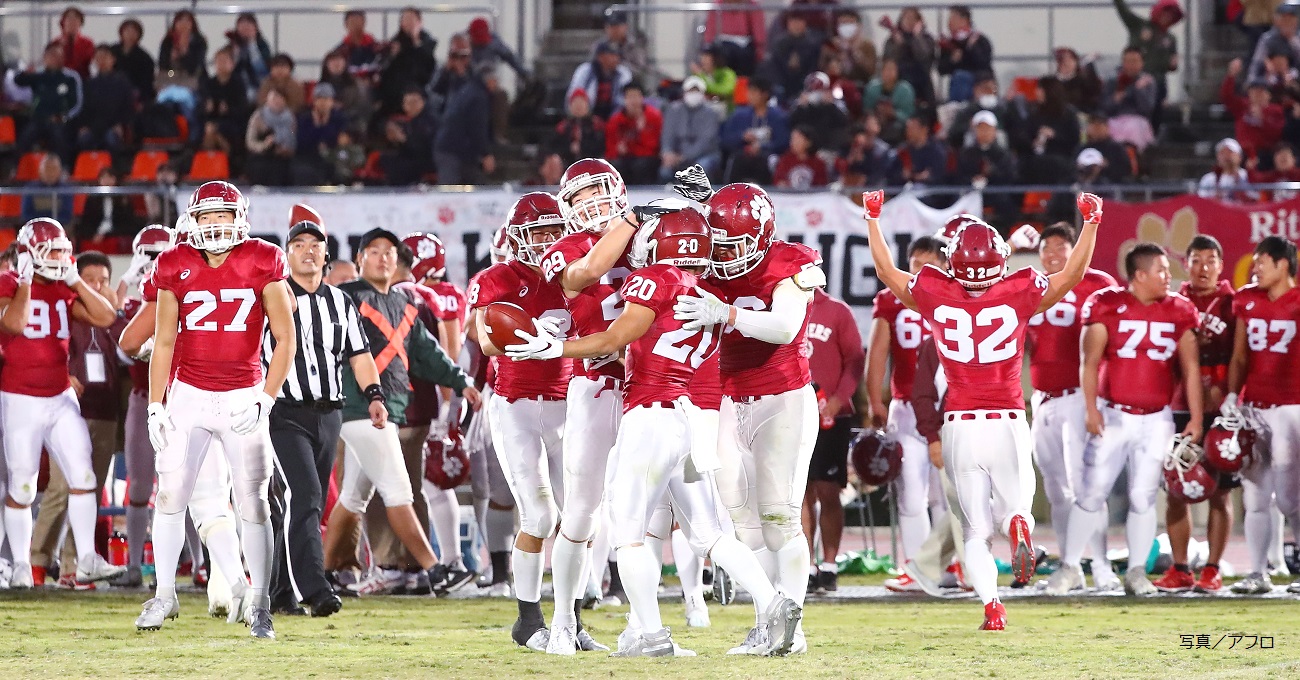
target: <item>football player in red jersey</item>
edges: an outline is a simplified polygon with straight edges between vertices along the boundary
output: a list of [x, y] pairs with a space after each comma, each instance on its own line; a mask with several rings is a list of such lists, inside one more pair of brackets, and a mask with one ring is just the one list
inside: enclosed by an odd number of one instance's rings
[[93, 550], [98, 505], [96, 476], [92, 467], [90, 436], [67, 371], [71, 319], [106, 329], [117, 319], [112, 304], [81, 280], [73, 259], [72, 245], [60, 223], [50, 218], [37, 218], [24, 224], [17, 234], [18, 253], [16, 267], [0, 275], [0, 347], [8, 358], [0, 372], [0, 409], [7, 477], [3, 522], [14, 560], [10, 588], [33, 588], [30, 560], [33, 519], [31, 505], [35, 500], [43, 444], [68, 481], [69, 493], [67, 504], [68, 522], [79, 552], [76, 580], [82, 584], [117, 577], [125, 568], [111, 566]]
[[[1267, 554], [1274, 531], [1269, 508], [1273, 499], [1294, 532], [1300, 533], [1300, 387], [1300, 362], [1297, 358], [1296, 328], [1300, 325], [1300, 290], [1296, 289], [1297, 255], [1296, 245], [1282, 237], [1272, 236], [1263, 239], [1254, 250], [1253, 274], [1256, 282], [1239, 290], [1233, 300], [1233, 313], [1237, 320], [1232, 356], [1228, 373], [1228, 392], [1221, 409], [1224, 416], [1240, 418], [1243, 410], [1261, 425], [1259, 437], [1267, 440], [1268, 457], [1258, 456], [1243, 473], [1244, 528], [1251, 559], [1250, 575], [1234, 586], [1234, 592], [1265, 593], [1271, 590]], [[1300, 590], [1295, 582], [1288, 590]]]
[[[1200, 312], [1201, 323], [1197, 331], [1202, 395], [1203, 423], [1211, 422], [1227, 393], [1227, 369], [1235, 336], [1235, 319], [1232, 313], [1234, 290], [1230, 282], [1222, 278], [1224, 264], [1222, 246], [1213, 236], [1197, 235], [1185, 252], [1190, 279], [1182, 284], [1178, 293], [1190, 299]], [[1188, 545], [1191, 535], [1191, 517], [1188, 504], [1176, 494], [1167, 495], [1166, 524], [1174, 565], [1152, 585], [1165, 592], [1183, 592], [1194, 588], [1200, 592], [1215, 593], [1221, 588], [1219, 564], [1232, 527], [1231, 490], [1241, 486], [1240, 475], [1218, 473], [1216, 490], [1209, 498], [1209, 516], [1207, 524], [1208, 557], [1199, 577], [1193, 577], [1188, 562]], [[1173, 403], [1175, 429], [1182, 429], [1190, 420], [1188, 400], [1181, 382]]]
[[[225, 182], [208, 182], [194, 191], [187, 212], [192, 220], [188, 241], [160, 254], [152, 279], [158, 290], [154, 351], [151, 358], [148, 429], [156, 451], [159, 491], [152, 533], [158, 581], [157, 591], [135, 623], [139, 629], [156, 629], [179, 613], [175, 589], [176, 564], [184, 537], [184, 511], [195, 486], [196, 476], [212, 439], [220, 441], [231, 469], [251, 585], [235, 605], [235, 618], [245, 617], [255, 638], [274, 638], [268, 595], [273, 540], [268, 501], [271, 449], [266, 419], [292, 363], [296, 345], [291, 295], [285, 282], [288, 266], [283, 251], [263, 241], [248, 237], [247, 201], [235, 186]], [[265, 322], [277, 342], [265, 376], [261, 366], [261, 333]], [[177, 362], [172, 380], [173, 353]]]
[[[563, 498], [562, 437], [565, 425], [565, 402], [573, 365], [568, 360], [557, 359], [543, 362], [497, 361], [492, 384], [493, 396], [488, 405], [493, 443], [519, 510], [520, 528], [511, 557], [519, 615], [511, 630], [516, 644], [543, 652], [550, 636], [539, 604], [544, 566], [543, 541], [554, 533], [558, 518], [555, 498]], [[487, 357], [502, 355], [502, 349], [494, 346], [486, 332], [483, 308], [494, 302], [514, 303], [564, 337], [573, 322], [560, 289], [545, 283], [540, 269], [541, 255], [564, 231], [564, 222], [554, 197], [542, 191], [522, 195], [510, 210], [506, 231], [515, 258], [482, 271], [470, 286], [468, 298], [473, 315], [473, 336]]]
[[[1082, 307], [1092, 292], [1118, 284], [1109, 274], [1089, 267], [1082, 282], [1049, 309], [1032, 317], [1029, 322], [1026, 343], [1034, 392], [1031, 399], [1033, 419], [1031, 426], [1034, 459], [1042, 476], [1044, 491], [1051, 508], [1052, 526], [1056, 535], [1059, 554], [1064, 554], [1069, 516], [1082, 477], [1083, 455], [1088, 436], [1084, 421], [1084, 398], [1080, 385], [1080, 346]], [[1045, 228], [1040, 237], [1038, 249], [1043, 271], [1050, 276], [1064, 269], [1077, 238], [1075, 229], [1067, 223], [1056, 223]], [[1100, 591], [1119, 590], [1122, 586], [1106, 558], [1105, 531], [1099, 531], [1086, 543], [1093, 558], [1092, 573], [1095, 586]], [[1106, 515], [1104, 501], [1101, 514]]]
[[1112, 287], [1094, 293], [1083, 306], [1082, 373], [1087, 430], [1094, 436], [1088, 442], [1082, 476], [1070, 514], [1061, 567], [1049, 580], [1048, 593], [1063, 594], [1083, 586], [1081, 555], [1094, 533], [1105, 530], [1107, 519], [1101, 508], [1122, 471], [1127, 468], [1129, 506], [1126, 531], [1130, 562], [1122, 583], [1129, 595], [1149, 595], [1158, 591], [1146, 576], [1146, 556], [1150, 551], [1157, 525], [1155, 505], [1166, 455], [1176, 432], [1170, 404], [1180, 372], [1185, 385], [1191, 418], [1180, 434], [1195, 443], [1203, 433], [1197, 331], [1201, 314], [1187, 298], [1169, 291], [1169, 263], [1162, 246], [1141, 242], [1124, 257], [1128, 288]]
[[[885, 288], [875, 296], [867, 366], [867, 390], [874, 426], [887, 426], [888, 433], [902, 446], [904, 467], [895, 485], [903, 552], [906, 559], [915, 557], [930, 531], [930, 483], [937, 470], [929, 459], [927, 442], [917, 431], [915, 414], [910, 399], [918, 354], [925, 341], [930, 338], [930, 329], [917, 312], [902, 305], [889, 289]], [[909, 271], [916, 275], [925, 265], [946, 266], [945, 243], [938, 237], [925, 236], [917, 239], [908, 246]], [[884, 586], [895, 593], [921, 591], [921, 586], [905, 573], [885, 581]], [[892, 366], [888, 387], [891, 398], [887, 409], [885, 405], [886, 366]]]
[[997, 594], [997, 568], [989, 548], [995, 529], [1011, 538], [1012, 576], [1028, 582], [1036, 564], [1031, 540], [1034, 476], [1030, 460], [1030, 441], [1020, 381], [1024, 337], [1030, 316], [1047, 310], [1083, 280], [1094, 250], [1103, 201], [1093, 194], [1079, 194], [1078, 206], [1085, 222], [1080, 240], [1061, 271], [1048, 277], [1029, 268], [1006, 274], [1010, 248], [992, 227], [976, 219], [959, 227], [948, 248], [948, 271], [930, 265], [914, 276], [897, 269], [878, 222], [884, 194], [878, 191], [863, 194], [872, 254], [878, 276], [905, 306], [917, 310], [930, 325], [947, 382], [942, 443], [944, 470], [956, 489], [966, 542], [965, 576], [985, 605], [984, 630], [1004, 630], [1007, 616]]
[[[718, 296], [702, 289], [698, 296], [679, 295], [676, 314], [690, 331], [713, 325], [725, 326], [719, 352], [724, 399], [720, 410], [719, 455], [721, 466], [717, 479], [720, 495], [734, 522], [738, 538], [763, 560], [774, 560], [777, 589], [802, 606], [812, 557], [802, 528], [802, 505], [820, 419], [804, 342], [813, 289], [826, 285], [819, 254], [804, 245], [775, 240], [775, 209], [767, 192], [753, 184], [730, 184], [708, 198], [708, 221], [713, 232], [712, 271]], [[746, 653], [768, 646], [764, 614], [760, 609], [747, 639], [730, 653]], [[800, 629], [790, 650], [794, 653], [806, 652], [807, 643]]]
[[626, 305], [608, 329], [566, 343], [541, 324], [537, 336], [517, 331], [524, 343], [506, 348], [511, 357], [549, 359], [560, 357], [587, 358], [611, 355], [627, 347], [625, 409], [612, 455], [610, 500], [620, 572], [641, 633], [613, 656], [659, 656], [694, 655], [676, 647], [660, 616], [657, 599], [660, 570], [658, 558], [644, 543], [652, 515], [666, 491], [697, 556], [709, 556], [752, 594], [772, 635], [770, 643], [752, 653], [782, 655], [790, 651], [802, 612], [800, 605], [776, 592], [753, 553], [731, 535], [723, 534], [709, 477], [699, 474], [716, 466], [696, 457], [700, 450], [693, 446], [690, 386], [696, 368], [717, 349], [719, 325], [678, 321], [672, 308], [678, 297], [692, 294], [702, 283], [699, 276], [711, 266], [709, 226], [700, 212], [688, 207], [646, 224], [644, 248], [633, 249], [636, 268], [620, 290]]

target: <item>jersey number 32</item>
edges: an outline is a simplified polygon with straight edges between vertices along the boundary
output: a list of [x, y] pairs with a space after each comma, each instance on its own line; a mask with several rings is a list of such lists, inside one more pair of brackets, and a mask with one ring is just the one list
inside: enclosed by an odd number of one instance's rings
[[1013, 336], [1019, 324], [1016, 311], [1008, 305], [999, 305], [979, 310], [973, 317], [967, 310], [944, 305], [934, 309], [936, 347], [949, 360], [962, 363], [993, 364], [1013, 358], [1017, 353], [1017, 341]]

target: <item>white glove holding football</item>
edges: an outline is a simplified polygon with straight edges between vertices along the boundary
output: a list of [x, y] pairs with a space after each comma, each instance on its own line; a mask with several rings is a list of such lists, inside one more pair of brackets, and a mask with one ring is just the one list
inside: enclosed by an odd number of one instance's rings
[[1239, 403], [1239, 398], [1237, 393], [1230, 393], [1225, 396], [1220, 408], [1220, 415], [1226, 419], [1242, 419], [1242, 412]]
[[34, 262], [30, 253], [25, 252], [18, 253], [15, 265], [15, 271], [21, 283], [31, 284], [34, 272]]
[[525, 360], [547, 360], [559, 358], [563, 355], [563, 340], [558, 337], [559, 333], [558, 322], [552, 319], [535, 319], [536, 335], [531, 335], [521, 329], [516, 330], [516, 334], [523, 342], [519, 344], [505, 347], [504, 351], [507, 356], [516, 361]]
[[268, 416], [275, 401], [274, 397], [258, 389], [254, 403], [239, 412], [231, 413], [236, 418], [231, 428], [237, 434], [245, 435], [253, 433]]
[[705, 290], [696, 288], [700, 296], [690, 296], [686, 295], [678, 296], [674, 308], [674, 319], [685, 322], [682, 328], [692, 331], [716, 325], [727, 325], [730, 315], [730, 306]]
[[1040, 233], [1032, 226], [1027, 224], [1021, 226], [1010, 235], [1007, 242], [1016, 250], [1032, 250], [1037, 249], [1040, 239]]
[[172, 422], [165, 406], [160, 402], [151, 402], [147, 408], [147, 427], [149, 439], [156, 453], [160, 453], [167, 447], [169, 434], [176, 429]]

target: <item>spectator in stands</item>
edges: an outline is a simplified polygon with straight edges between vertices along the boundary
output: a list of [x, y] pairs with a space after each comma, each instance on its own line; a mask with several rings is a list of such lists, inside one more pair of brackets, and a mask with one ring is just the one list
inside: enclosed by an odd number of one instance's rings
[[330, 161], [340, 133], [344, 131], [346, 124], [344, 116], [335, 106], [335, 91], [329, 83], [318, 83], [313, 90], [311, 106], [297, 117], [296, 153], [290, 168], [294, 185], [319, 185], [333, 182]]
[[[524, 186], [553, 187], [558, 187], [566, 166], [558, 153], [549, 153], [542, 157], [533, 176], [524, 181]], [[625, 173], [621, 173], [627, 183], [632, 183]]]
[[711, 178], [719, 176], [721, 161], [719, 133], [721, 122], [718, 112], [706, 103], [705, 86], [703, 81], [694, 75], [684, 81], [682, 99], [671, 103], [665, 112], [660, 149], [661, 162], [660, 179], [665, 182], [670, 181], [674, 173], [691, 165], [700, 164]]
[[434, 171], [433, 150], [437, 127], [435, 120], [428, 108], [423, 94], [417, 89], [413, 88], [404, 95], [402, 113], [391, 118], [385, 125], [385, 136], [392, 149], [382, 155], [381, 162], [387, 181], [393, 185], [407, 185], [419, 182], [424, 175]]
[[878, 75], [867, 84], [863, 97], [863, 106], [866, 111], [875, 112], [879, 103], [883, 100], [889, 101], [895, 114], [903, 119], [910, 118], [915, 112], [916, 98], [915, 90], [910, 82], [900, 79], [899, 65], [894, 57], [887, 57], [882, 60]]
[[1230, 64], [1220, 88], [1221, 102], [1235, 121], [1235, 139], [1240, 145], [1248, 164], [1253, 166], [1254, 162], [1263, 161], [1263, 170], [1271, 166], [1271, 157], [1259, 158], [1260, 151], [1267, 155], [1281, 138], [1286, 119], [1282, 106], [1271, 102], [1271, 91], [1265, 78], [1252, 78], [1247, 84], [1245, 95], [1240, 94], [1236, 87], [1236, 78], [1242, 74], [1243, 66], [1241, 59], [1235, 59]]
[[978, 112], [984, 110], [991, 111], [1002, 124], [1003, 130], [1010, 133], [1018, 129], [1021, 116], [1017, 103], [999, 97], [999, 85], [995, 76], [990, 70], [976, 75], [971, 100], [957, 112], [947, 129], [946, 138], [949, 145], [954, 148], [959, 148], [965, 145], [968, 140], [971, 121]]
[[346, 55], [340, 51], [334, 51], [326, 56], [317, 85], [329, 84], [335, 92], [335, 106], [342, 112], [347, 123], [352, 126], [363, 126], [367, 123], [371, 113], [371, 106], [367, 90], [348, 69]]
[[218, 151], [226, 154], [229, 159], [233, 151], [233, 146], [228, 138], [222, 134], [220, 128], [216, 122], [208, 120], [204, 124], [202, 136], [199, 141], [199, 149], [202, 151]]
[[38, 143], [47, 151], [58, 155], [66, 162], [70, 162], [66, 125], [69, 120], [78, 116], [83, 105], [82, 82], [75, 72], [63, 66], [63, 51], [55, 42], [45, 48], [43, 56], [43, 69], [39, 71], [31, 70], [16, 74], [13, 79], [16, 85], [31, 88], [32, 98], [29, 120], [16, 141], [20, 152], [30, 152]]
[[369, 76], [378, 69], [380, 47], [374, 36], [366, 32], [366, 13], [361, 10], [349, 10], [344, 15], [345, 37], [331, 52], [341, 52], [347, 61], [348, 72], [358, 76]]
[[556, 127], [554, 137], [548, 145], [551, 151], [560, 155], [566, 166], [581, 158], [600, 158], [606, 151], [605, 122], [601, 119], [591, 115], [590, 101], [585, 90], [578, 89], [570, 96], [567, 106], [567, 116]]
[[1263, 75], [1269, 52], [1284, 52], [1288, 54], [1291, 65], [1295, 66], [1300, 65], [1300, 15], [1300, 4], [1284, 2], [1275, 7], [1273, 15], [1273, 27], [1263, 34], [1255, 44], [1249, 69], [1250, 76], [1255, 77]]
[[1167, 76], [1178, 69], [1177, 40], [1171, 31], [1172, 27], [1182, 20], [1184, 13], [1177, 0], [1158, 0], [1150, 9], [1149, 19], [1143, 19], [1129, 8], [1127, 0], [1114, 0], [1118, 12], [1129, 33], [1128, 45], [1141, 51], [1145, 70], [1154, 77], [1156, 86], [1156, 99], [1152, 116], [1153, 124], [1158, 129], [1160, 112], [1167, 95]]
[[85, 18], [84, 13], [76, 7], [70, 6], [63, 11], [60, 20], [60, 35], [53, 41], [62, 49], [65, 67], [74, 70], [84, 81], [90, 77], [90, 65], [93, 59], [96, 47], [93, 41], [81, 33]]
[[1273, 100], [1279, 102], [1289, 98], [1294, 99], [1289, 88], [1300, 86], [1300, 71], [1291, 64], [1289, 51], [1279, 46], [1270, 46], [1266, 58], [1263, 80], [1268, 84]]
[[165, 84], [177, 84], [192, 90], [197, 88], [198, 80], [206, 74], [207, 43], [205, 38], [199, 30], [194, 14], [190, 10], [182, 9], [174, 15], [170, 29], [160, 44], [158, 63], [160, 81]]
[[948, 13], [948, 28], [951, 35], [942, 39], [939, 44], [938, 73], [949, 76], [948, 101], [967, 101], [972, 98], [975, 75], [979, 73], [992, 71], [993, 48], [987, 37], [973, 28], [970, 7], [963, 5], [952, 5]]
[[[467, 33], [469, 37], [471, 48], [471, 70], [482, 66], [496, 68], [503, 62], [509, 65], [518, 77], [518, 82], [523, 83], [531, 80], [531, 74], [513, 50], [496, 34], [491, 29], [487, 19], [483, 17], [478, 17], [470, 22]], [[504, 135], [509, 123], [509, 101], [504, 88], [497, 87], [491, 92], [492, 100], [492, 126], [498, 142], [505, 143]]]
[[[790, 16], [795, 15], [802, 17], [810, 33], [819, 43], [825, 41], [834, 32], [834, 17], [828, 8], [839, 4], [838, 0], [789, 0], [787, 8], [779, 12], [769, 27], [769, 35], [773, 42], [779, 40]], [[801, 7], [815, 4], [816, 8], [803, 8]]]
[[894, 163], [889, 174], [890, 185], [921, 184], [943, 185], [946, 180], [949, 171], [950, 153], [949, 148], [941, 141], [932, 137], [933, 119], [928, 112], [921, 112], [907, 120], [905, 128], [905, 141], [896, 151]]
[[[22, 197], [21, 218], [24, 222], [40, 217], [51, 217], [69, 223], [73, 217], [73, 197], [70, 193], [52, 194], [27, 194]], [[63, 165], [58, 155], [48, 152], [42, 159], [39, 169], [38, 179], [32, 182], [28, 186], [55, 190], [68, 188], [69, 185], [64, 174]]]
[[808, 31], [806, 17], [801, 13], [791, 13], [786, 16], [786, 34], [775, 40], [772, 44], [767, 66], [777, 87], [779, 98], [783, 101], [793, 100], [801, 91], [805, 78], [816, 70], [820, 55], [821, 41]]
[[[1076, 219], [1077, 212], [1075, 191], [1092, 191], [1096, 185], [1112, 183], [1105, 177], [1109, 169], [1109, 163], [1096, 148], [1083, 148], [1075, 159], [1074, 191], [1053, 193], [1047, 204], [1046, 213], [1048, 221], [1060, 221], [1069, 222]], [[1126, 167], [1129, 163], [1124, 159], [1123, 163]]]
[[1128, 151], [1124, 145], [1111, 138], [1108, 119], [1102, 114], [1090, 114], [1087, 119], [1084, 141], [1082, 145], [1083, 150], [1093, 149], [1098, 152], [1105, 161], [1101, 182], [1118, 184], [1130, 181], [1134, 176], [1133, 164]]
[[1037, 103], [1031, 106], [1027, 118], [1009, 132], [1013, 149], [1019, 154], [1021, 167], [1027, 184], [1069, 183], [1081, 136], [1078, 111], [1068, 101], [1064, 83], [1054, 75], [1039, 77]]
[[379, 97], [381, 114], [388, 115], [402, 111], [406, 91], [413, 87], [422, 87], [428, 83], [436, 69], [437, 61], [435, 56], [436, 40], [423, 29], [422, 14], [416, 7], [406, 7], [400, 13], [399, 30], [388, 43], [387, 63], [379, 75]]
[[[140, 209], [140, 196], [124, 195], [87, 195], [84, 209], [73, 231], [73, 236], [79, 244], [114, 236], [130, 239], [144, 226]], [[112, 168], [104, 168], [98, 173], [97, 184], [102, 187], [113, 187], [119, 185], [119, 178]]]
[[216, 51], [214, 59], [214, 75], [204, 78], [201, 88], [203, 103], [204, 118], [207, 122], [215, 124], [220, 135], [235, 145], [237, 149], [241, 148], [251, 113], [250, 101], [246, 90], [234, 73], [235, 63], [232, 49], [228, 46]]
[[100, 45], [95, 51], [94, 56], [97, 74], [85, 82], [84, 90], [85, 98], [90, 105], [84, 106], [75, 123], [77, 131], [77, 144], [80, 149], [120, 150], [132, 125], [136, 111], [137, 97], [129, 79], [115, 69], [115, 60], [109, 45]]
[[623, 88], [623, 105], [610, 119], [605, 128], [606, 147], [605, 156], [619, 171], [628, 185], [654, 184], [658, 178], [660, 141], [663, 127], [663, 116], [657, 108], [645, 102], [643, 87], [636, 83], [630, 83]]
[[836, 169], [844, 186], [853, 187], [877, 187], [885, 185], [887, 181], [887, 175], [894, 160], [895, 153], [891, 146], [880, 138], [880, 123], [875, 113], [867, 112], [860, 125], [853, 130], [852, 140], [848, 152], [837, 163]]
[[845, 110], [851, 121], [860, 119], [863, 111], [862, 106], [862, 89], [858, 83], [843, 76], [842, 62], [836, 59], [830, 54], [823, 50], [819, 70], [829, 78], [831, 95], [837, 105]]
[[492, 135], [490, 115], [491, 97], [498, 86], [496, 67], [480, 63], [474, 70], [468, 82], [453, 94], [439, 127], [434, 148], [434, 158], [440, 184], [482, 184], [486, 176], [495, 173], [495, 158], [492, 152]]
[[1142, 55], [1138, 48], [1130, 46], [1124, 49], [1122, 63], [1115, 77], [1107, 81], [1102, 100], [1102, 109], [1109, 117], [1111, 136], [1118, 141], [1133, 145], [1140, 153], [1154, 141], [1154, 133], [1150, 121], [1156, 105], [1157, 87], [1154, 78], [1144, 71]]
[[1275, 13], [1278, 7], [1283, 4], [1283, 0], [1240, 0], [1240, 15], [1233, 17], [1231, 8], [1227, 11], [1228, 19], [1235, 22], [1247, 36], [1247, 43], [1245, 55], [1248, 59], [1253, 55], [1261, 37], [1273, 26]]
[[289, 163], [296, 150], [296, 123], [293, 111], [289, 109], [285, 95], [278, 90], [268, 90], [265, 101], [251, 116], [246, 132], [245, 145], [248, 151], [245, 172], [251, 184], [269, 186], [282, 186], [288, 184]]
[[829, 181], [829, 175], [826, 165], [818, 155], [812, 140], [814, 135], [812, 129], [806, 126], [798, 126], [791, 131], [789, 148], [778, 158], [773, 174], [774, 182], [778, 187], [799, 190], [806, 190], [827, 185]]
[[835, 33], [827, 41], [823, 48], [823, 60], [828, 55], [839, 63], [839, 67], [843, 76], [855, 82], [861, 88], [871, 81], [876, 72], [877, 64], [877, 51], [870, 35], [856, 11], [849, 9], [835, 10]]
[[364, 167], [367, 160], [366, 148], [358, 140], [362, 137], [352, 130], [344, 128], [338, 135], [335, 146], [329, 159], [332, 169], [334, 181], [340, 184], [351, 184], [355, 181], [357, 173]]
[[236, 73], [243, 84], [250, 99], [259, 92], [263, 80], [269, 75], [272, 62], [272, 51], [260, 30], [255, 15], [250, 12], [243, 12], [238, 16], [234, 30], [226, 33], [236, 64]]
[[772, 168], [776, 158], [788, 148], [790, 133], [789, 116], [772, 100], [772, 83], [763, 77], [755, 77], [748, 84], [748, 105], [738, 106], [723, 125], [720, 140], [721, 147], [728, 156], [727, 167], [723, 178], [725, 182], [751, 182], [768, 185], [772, 180]]
[[705, 83], [707, 97], [722, 101], [729, 111], [733, 104], [734, 93], [737, 83], [736, 73], [730, 68], [726, 66], [725, 57], [721, 49], [712, 45], [706, 45], [701, 51], [699, 57], [691, 66], [691, 72]]
[[1259, 200], [1259, 192], [1236, 189], [1238, 186], [1249, 182], [1246, 170], [1242, 166], [1242, 147], [1235, 139], [1226, 138], [1215, 144], [1216, 164], [1214, 169], [1203, 176], [1198, 185], [1198, 195], [1204, 198], [1211, 198], [1227, 202], [1250, 202]]
[[436, 117], [440, 117], [451, 94], [468, 80], [469, 76], [472, 52], [468, 34], [459, 33], [450, 36], [447, 60], [436, 71], [426, 89], [429, 107]]
[[156, 73], [156, 65], [154, 59], [139, 45], [143, 35], [143, 28], [140, 22], [132, 17], [121, 22], [118, 30], [119, 42], [111, 47], [116, 61], [116, 68], [128, 78], [137, 92], [140, 102], [145, 103], [154, 101], [154, 84]]
[[275, 90], [285, 97], [289, 109], [296, 114], [306, 106], [306, 94], [304, 86], [293, 78], [295, 65], [291, 56], [285, 53], [279, 53], [272, 58], [269, 74], [262, 82], [257, 91], [256, 101], [260, 105], [265, 103], [269, 92]]
[[834, 153], [838, 153], [844, 150], [848, 143], [849, 121], [848, 116], [832, 95], [829, 77], [820, 72], [814, 72], [806, 78], [802, 92], [789, 114], [790, 128], [805, 126], [810, 129], [814, 147]]
[[622, 63], [620, 53], [612, 46], [603, 43], [597, 46], [594, 58], [578, 66], [574, 72], [566, 92], [566, 102], [576, 90], [581, 89], [588, 93], [591, 99], [593, 114], [607, 120], [622, 104], [622, 93], [625, 86], [633, 81], [632, 72]]
[[[1273, 149], [1271, 170], [1248, 170], [1248, 178], [1251, 183], [1262, 184], [1288, 182], [1300, 182], [1300, 167], [1297, 167], [1295, 149], [1287, 143], [1280, 143]], [[1263, 200], [1280, 201], [1294, 199], [1300, 192], [1294, 189], [1275, 189], [1266, 193]]]
[[607, 9], [604, 14], [604, 37], [602, 42], [616, 48], [623, 61], [638, 82], [648, 74], [648, 58], [644, 37], [633, 33], [630, 29], [626, 12]]
[[716, 45], [724, 52], [726, 63], [740, 76], [752, 76], [761, 56], [766, 54], [767, 42], [767, 32], [764, 14], [757, 0], [717, 0], [716, 4], [728, 6], [751, 5], [752, 9], [743, 10], [729, 9], [706, 12], [705, 30], [703, 36], [704, 43]]
[[884, 46], [883, 54], [886, 59], [892, 58], [897, 64], [901, 78], [912, 85], [917, 100], [932, 105], [937, 101], [931, 73], [934, 64], [937, 47], [934, 37], [926, 29], [920, 10], [914, 7], [907, 7], [901, 10], [897, 24], [884, 17], [881, 24], [891, 33]]
[[[972, 139], [957, 153], [956, 183], [967, 184], [981, 191], [987, 186], [1005, 186], [1015, 184], [1018, 178], [1016, 161], [1010, 150], [998, 141], [998, 120], [992, 112], [985, 110], [977, 113], [972, 120]], [[1017, 210], [1010, 194], [996, 193], [984, 193], [984, 204], [993, 209], [996, 218], [1000, 220], [1011, 219]]]
[[1054, 51], [1056, 67], [1053, 76], [1062, 83], [1068, 103], [1076, 109], [1083, 112], [1094, 112], [1099, 104], [1102, 84], [1092, 60], [1081, 62], [1078, 53], [1071, 48], [1061, 47]]

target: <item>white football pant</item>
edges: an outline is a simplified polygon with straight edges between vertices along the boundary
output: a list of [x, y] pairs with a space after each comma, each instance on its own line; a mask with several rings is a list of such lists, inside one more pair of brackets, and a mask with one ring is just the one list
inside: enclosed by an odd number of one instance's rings
[[1269, 546], [1275, 534], [1269, 506], [1275, 501], [1280, 514], [1291, 526], [1294, 535], [1300, 536], [1300, 438], [1300, 405], [1285, 405], [1252, 410], [1263, 430], [1258, 432], [1252, 461], [1243, 471], [1244, 530], [1251, 559], [1251, 572], [1268, 573]]
[[917, 431], [915, 412], [912, 404], [907, 401], [896, 399], [890, 402], [886, 431], [898, 442], [902, 449], [902, 468], [900, 476], [893, 483], [897, 501], [902, 545], [905, 558], [912, 558], [916, 556], [930, 531], [931, 482], [935, 469], [929, 458], [928, 443]]
[[508, 400], [496, 394], [488, 403], [491, 434], [494, 448], [520, 516], [520, 531], [534, 537], [544, 539], [554, 532], [558, 516], [557, 498], [562, 498], [563, 470], [562, 447], [566, 404], [562, 401], [533, 399]]
[[[1058, 545], [1058, 554], [1064, 554], [1070, 514], [1083, 478], [1084, 453], [1089, 437], [1086, 427], [1086, 411], [1082, 390], [1077, 390], [1071, 394], [1044, 401], [1042, 392], [1036, 391], [1032, 394], [1033, 420], [1030, 427], [1033, 437], [1033, 456], [1042, 477], [1045, 496], [1049, 502], [1052, 522]], [[1094, 539], [1088, 542], [1095, 564], [1107, 564], [1105, 558], [1105, 527], [1094, 533]], [[1103, 500], [1102, 515], [1108, 516], [1106, 504]]]

